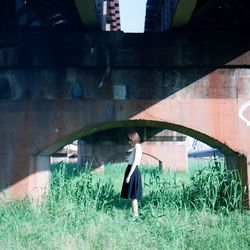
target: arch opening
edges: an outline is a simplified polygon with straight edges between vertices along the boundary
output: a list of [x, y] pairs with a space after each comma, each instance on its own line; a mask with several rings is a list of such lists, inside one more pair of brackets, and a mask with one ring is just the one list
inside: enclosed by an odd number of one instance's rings
[[[194, 138], [210, 146], [210, 147], [218, 149], [225, 157], [226, 162], [228, 169], [237, 169], [238, 159], [242, 157], [239, 153], [234, 151], [225, 144], [207, 135], [195, 130], [179, 125], [160, 121], [138, 120], [122, 120], [124, 121], [109, 122], [81, 129], [65, 136], [53, 144], [42, 150], [37, 154], [40, 156], [45, 156], [49, 157], [66, 145], [81, 138], [84, 140], [94, 144], [99, 152], [103, 151], [106, 159], [101, 159], [95, 158], [96, 165], [102, 166], [105, 162], [112, 161], [112, 158], [119, 156], [125, 161], [126, 153], [126, 136], [129, 130], [137, 130], [142, 138], [142, 142], [150, 141], [151, 138], [161, 131], [165, 130], [172, 131]], [[116, 134], [119, 142], [122, 142], [123, 146], [117, 147], [115, 152], [111, 147], [106, 147], [106, 153], [103, 149], [105, 144], [105, 138], [109, 137], [113, 134]], [[161, 158], [146, 150], [144, 153], [153, 159], [156, 159], [156, 164], [162, 165], [162, 161]], [[92, 152], [84, 155], [89, 159], [96, 156], [92, 148]], [[84, 161], [80, 161], [81, 166]], [[117, 141], [113, 141], [114, 145]], [[110, 148], [112, 152], [110, 153]], [[79, 160], [78, 161], [79, 166]]]
[[181, 125], [164, 122], [159, 121], [139, 120], [125, 120], [123, 121], [109, 122], [107, 123], [99, 124], [89, 127], [81, 129], [70, 134], [65, 136], [54, 143], [55, 144], [49, 145], [38, 153], [38, 155], [50, 156], [51, 155], [64, 146], [80, 138], [83, 138], [96, 133], [108, 130], [125, 127], [131, 129], [148, 127], [151, 128], [156, 128], [164, 130], [165, 129], [178, 132], [196, 139], [214, 148], [216, 148], [225, 155], [230, 154], [228, 155], [239, 154], [239, 153], [235, 151], [222, 142], [219, 141], [209, 136], [198, 131]]
[[[162, 130], [176, 131], [177, 132], [185, 135], [190, 136], [203, 142], [212, 147], [217, 148], [220, 152], [224, 154], [225, 158], [225, 162], [228, 169], [237, 169], [240, 171], [240, 175], [242, 179], [242, 183], [247, 183], [247, 176], [244, 175], [244, 171], [246, 159], [244, 155], [240, 155], [239, 153], [228, 147], [228, 146], [206, 134], [178, 124], [174, 124], [160, 121], [138, 120], [124, 120], [120, 121], [103, 123], [83, 128], [68, 135], [66, 135], [57, 141], [53, 144], [42, 150], [37, 154], [37, 157], [48, 158], [59, 149], [64, 146], [80, 138], [90, 138], [94, 135], [97, 136], [101, 133], [108, 131], [112, 133], [112, 131], [122, 129], [126, 132], [130, 130], [137, 130], [142, 137], [142, 141], [146, 141], [147, 139], [144, 134], [145, 128], [156, 133]], [[123, 139], [126, 139], [128, 133], [124, 133], [122, 136]], [[50, 162], [48, 165], [48, 169], [50, 169]]]

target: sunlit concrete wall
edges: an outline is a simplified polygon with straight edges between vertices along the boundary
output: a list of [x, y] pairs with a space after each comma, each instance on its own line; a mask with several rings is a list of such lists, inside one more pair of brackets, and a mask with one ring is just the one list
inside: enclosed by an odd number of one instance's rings
[[[161, 161], [163, 171], [187, 171], [188, 169], [188, 161], [187, 152], [188, 148], [186, 143], [184, 142], [146, 142], [142, 144], [144, 154], [143, 155], [142, 159], [142, 163], [147, 164], [159, 165], [159, 161]], [[158, 159], [156, 159], [152, 158], [154, 157]]]

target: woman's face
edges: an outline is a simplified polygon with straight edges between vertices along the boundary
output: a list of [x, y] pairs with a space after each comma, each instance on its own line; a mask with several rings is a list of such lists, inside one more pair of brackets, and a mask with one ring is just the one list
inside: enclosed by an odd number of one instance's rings
[[133, 146], [133, 143], [130, 137], [128, 137], [128, 143]]

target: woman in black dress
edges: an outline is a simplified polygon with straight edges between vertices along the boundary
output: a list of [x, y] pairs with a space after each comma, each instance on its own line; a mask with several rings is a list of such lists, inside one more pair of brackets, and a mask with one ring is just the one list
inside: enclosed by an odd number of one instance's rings
[[140, 138], [137, 132], [132, 132], [128, 134], [128, 136], [129, 142], [133, 148], [132, 149], [131, 153], [128, 159], [128, 164], [127, 168], [125, 172], [124, 179], [121, 192], [121, 197], [125, 199], [131, 199], [134, 218], [133, 220], [137, 220], [138, 218], [138, 200], [142, 200], [142, 187], [141, 174], [139, 168], [140, 163], [142, 155], [142, 148], [140, 142]]

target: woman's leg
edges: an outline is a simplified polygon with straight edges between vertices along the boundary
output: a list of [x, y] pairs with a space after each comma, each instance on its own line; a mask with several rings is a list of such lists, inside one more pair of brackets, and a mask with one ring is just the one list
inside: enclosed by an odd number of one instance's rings
[[136, 199], [132, 199], [132, 206], [134, 217], [138, 217], [138, 200]]

